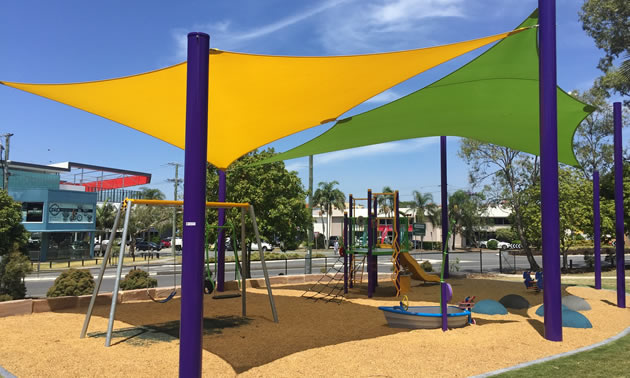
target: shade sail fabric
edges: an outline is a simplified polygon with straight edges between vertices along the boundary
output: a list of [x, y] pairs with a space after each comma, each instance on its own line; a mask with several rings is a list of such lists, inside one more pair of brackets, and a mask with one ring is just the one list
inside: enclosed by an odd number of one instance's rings
[[[219, 168], [227, 168], [229, 164], [247, 152], [280, 138], [319, 124], [332, 121], [353, 107], [381, 92], [415, 75], [453, 58], [506, 37], [514, 31], [483, 38], [442, 46], [398, 52], [365, 55], [330, 57], [288, 57], [255, 55], [211, 50], [209, 60], [209, 100], [208, 161]], [[185, 143], [186, 62], [163, 69], [133, 76], [101, 81], [67, 84], [30, 84], [7, 82], [3, 84], [42, 96], [101, 116], [183, 148]]]
[[[501, 41], [484, 53], [458, 70], [426, 87], [398, 100], [367, 112], [341, 120], [325, 133], [302, 145], [261, 162], [265, 163], [386, 142], [413, 138], [445, 135], [471, 138], [539, 155], [539, 93], [537, 39], [536, 28], [531, 28]], [[578, 166], [572, 147], [573, 136], [578, 124], [595, 109], [576, 100], [558, 88], [558, 147], [559, 161], [571, 165]], [[526, 27], [538, 24], [536, 11], [520, 27]]]

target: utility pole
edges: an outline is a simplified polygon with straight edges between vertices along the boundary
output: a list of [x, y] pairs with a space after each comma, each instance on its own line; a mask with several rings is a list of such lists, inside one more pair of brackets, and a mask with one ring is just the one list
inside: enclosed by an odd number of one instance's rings
[[[178, 186], [183, 180], [178, 178], [178, 170], [183, 164], [171, 162], [167, 164], [175, 167], [175, 178], [166, 180], [174, 183], [174, 201], [177, 201], [178, 197]], [[174, 207], [173, 213], [172, 236], [171, 241], [171, 245], [173, 256], [175, 256], [176, 250], [176, 231], [177, 211], [177, 207]]]
[[6, 133], [8, 134], [1, 135], [5, 137], [5, 144], [4, 149], [5, 155], [3, 167], [3, 189], [7, 191], [8, 193], [8, 185], [9, 171], [8, 173], [9, 151], [10, 137], [14, 135], [15, 134], [10, 133]]

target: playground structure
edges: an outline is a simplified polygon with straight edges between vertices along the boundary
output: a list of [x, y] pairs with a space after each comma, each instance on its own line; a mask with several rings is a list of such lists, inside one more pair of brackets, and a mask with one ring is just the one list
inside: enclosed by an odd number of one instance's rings
[[[213, 85], [213, 100], [208, 102], [209, 58], [209, 35], [202, 33], [190, 33], [188, 37], [188, 63], [157, 71], [158, 79], [136, 80], [143, 75], [103, 82], [56, 86], [3, 83], [69, 104], [133, 127], [183, 148], [186, 140], [185, 200], [189, 206], [184, 214], [184, 236], [192, 247], [192, 255], [186, 259], [182, 271], [182, 309], [180, 361], [180, 374], [184, 376], [199, 376], [201, 369], [201, 324], [203, 296], [200, 292], [204, 278], [193, 273], [201, 270], [205, 192], [199, 189], [205, 186], [205, 166], [207, 160], [223, 169], [240, 155], [273, 140], [332, 119], [363, 100], [429, 67], [417, 68], [418, 62], [408, 58], [382, 63], [379, 67], [396, 67], [389, 72], [401, 73], [395, 78], [378, 84], [378, 88], [359, 88], [354, 91], [322, 86], [319, 78], [328, 77], [330, 83], [345, 82], [351, 90], [358, 83], [373, 83], [385, 75], [367, 62], [362, 65], [358, 59], [371, 59], [364, 55], [345, 65], [353, 73], [361, 66], [371, 76], [355, 76], [339, 71], [339, 76], [331, 77], [328, 70], [314, 73], [305, 69], [282, 69], [281, 64], [271, 64], [281, 77], [261, 73], [249, 75], [269, 81], [257, 86], [243, 80], [229, 80], [221, 68], [228, 66], [238, 73], [235, 54], [212, 52], [212, 74], [224, 79], [211, 78], [212, 83], [229, 83], [228, 87], [238, 94], [237, 98], [251, 96], [234, 102], [225, 89]], [[517, 80], [530, 85], [530, 93], [538, 93], [538, 112], [531, 112], [539, 122], [529, 122], [535, 129], [536, 138], [509, 137], [509, 141], [529, 141], [529, 148], [516, 148], [540, 155], [542, 216], [545, 283], [544, 300], [546, 307], [544, 323], [546, 340], [562, 341], [562, 316], [560, 304], [560, 268], [556, 256], [559, 249], [558, 196], [559, 99], [556, 81], [556, 66], [555, 1], [539, 1], [540, 19], [529, 18], [539, 26], [539, 55], [534, 62], [539, 64], [539, 74], [529, 80], [514, 76]], [[323, 87], [323, 96], [292, 76], [295, 86], [310, 97], [294, 96], [292, 91], [284, 91], [305, 107], [321, 111], [299, 119], [289, 117], [303, 113], [303, 108], [288, 99], [279, 98], [276, 93], [268, 93], [276, 86], [268, 84], [286, 80], [286, 73], [308, 71], [308, 77], [317, 78], [316, 87]], [[621, 103], [615, 103], [614, 110], [616, 234], [623, 235], [621, 119]], [[617, 251], [617, 307], [625, 307], [625, 273], [623, 267], [623, 239], [618, 236]], [[376, 255], [368, 251], [368, 272], [372, 294], [376, 285]], [[174, 108], [172, 104], [186, 104], [185, 139], [181, 128], [174, 130], [172, 125], [182, 125], [184, 112], [180, 111], [164, 114], [155, 111]], [[163, 81], [165, 77], [175, 72], [183, 78], [183, 70], [187, 70], [188, 85], [183, 90], [184, 80]], [[211, 116], [212, 140], [222, 140], [212, 150], [207, 150], [209, 113]], [[234, 127], [221, 127], [221, 115], [229, 115], [229, 124], [240, 126], [238, 137], [234, 137]], [[496, 109], [524, 108], [518, 104], [500, 104], [489, 102]], [[295, 112], [278, 118], [276, 103]], [[446, 192], [446, 163], [444, 157], [442, 172], [443, 180], [442, 187], [443, 199]], [[438, 129], [435, 133], [463, 136], [461, 131]], [[529, 95], [509, 84], [509, 91], [521, 97]], [[217, 109], [218, 104], [238, 104], [239, 109]], [[164, 91], [170, 94], [186, 94], [186, 99], [163, 96]], [[339, 106], [332, 108], [320, 103], [319, 97]], [[477, 82], [485, 84], [484, 80], [474, 76], [465, 83]], [[260, 117], [252, 120], [234, 119], [243, 115]], [[259, 120], [274, 119], [265, 127], [260, 127]], [[520, 118], [509, 111], [501, 111], [516, 121]], [[491, 142], [493, 134], [486, 131], [484, 140]], [[452, 110], [453, 105], [448, 96], [443, 102]], [[355, 78], [355, 82], [336, 79], [346, 76]], [[489, 114], [477, 110], [486, 123]], [[478, 95], [465, 97], [474, 106], [471, 100], [482, 97]], [[394, 242], [394, 253], [400, 253], [400, 246]], [[270, 66], [249, 63], [248, 67], [266, 67]], [[514, 127], [508, 130], [512, 133], [526, 128]], [[497, 144], [506, 145], [512, 142], [497, 140]], [[442, 118], [455, 112], [440, 112]], [[144, 108], [136, 99], [141, 99], [148, 108]], [[61, 87], [62, 95], [53, 93]], [[162, 97], [153, 102], [152, 95]], [[450, 121], [456, 126], [463, 123]], [[306, 58], [293, 61], [306, 62]], [[107, 101], [101, 94], [107, 93]], [[596, 250], [596, 262], [600, 256]]]
[[[210, 202], [206, 202], [205, 208], [241, 208], [241, 247], [243, 267], [247, 266], [247, 254], [245, 250], [245, 215], [248, 210], [251, 219], [259, 249], [261, 263], [274, 322], [278, 322], [277, 312], [270, 283], [256, 220], [254, 207], [248, 203]], [[122, 241], [126, 240], [128, 233], [130, 216], [133, 205], [140, 205], [174, 207], [183, 206], [183, 201], [126, 199], [118, 209], [109, 241], [114, 240], [123, 210], [125, 214], [123, 226]], [[126, 243], [121, 242], [120, 249], [108, 325], [106, 336], [105, 346], [109, 347], [111, 343], [118, 294], [122, 272]], [[85, 338], [92, 313], [102, 282], [107, 262], [111, 254], [113, 242], [108, 244], [96, 283], [85, 318], [80, 338]], [[242, 295], [242, 316], [246, 317], [246, 282], [244, 277], [241, 285]], [[166, 302], [175, 296], [176, 288], [165, 300], [157, 300], [149, 295], [152, 300], [159, 302]], [[199, 286], [200, 293], [207, 289], [204, 284]], [[199, 273], [201, 277], [205, 273], [200, 268]], [[236, 248], [233, 254], [237, 255]], [[241, 266], [240, 271], [244, 271]]]
[[[362, 280], [364, 264], [367, 260], [368, 297], [372, 297], [378, 282], [378, 256], [384, 255], [391, 256], [394, 269], [392, 276], [392, 281], [396, 290], [397, 298], [401, 293], [400, 277], [402, 266], [412, 273], [412, 278], [429, 282], [439, 282], [439, 277], [427, 274], [409, 253], [410, 248], [411, 230], [408, 218], [400, 216], [399, 205], [399, 192], [375, 193], [368, 189], [366, 198], [356, 198], [349, 194], [349, 213], [344, 214], [343, 246], [345, 251], [344, 257], [344, 293], [348, 293], [348, 287], [352, 288], [356, 283], [357, 272], [360, 271]], [[378, 217], [378, 197], [390, 197], [392, 205], [391, 217]], [[367, 201], [368, 218], [358, 217], [354, 213], [356, 201]]]

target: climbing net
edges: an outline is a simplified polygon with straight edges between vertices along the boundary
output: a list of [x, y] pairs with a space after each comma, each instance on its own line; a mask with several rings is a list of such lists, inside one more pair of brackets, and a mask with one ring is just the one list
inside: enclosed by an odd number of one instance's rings
[[316, 301], [321, 300], [328, 302], [332, 302], [341, 303], [343, 299], [344, 283], [344, 275], [343, 271], [344, 267], [343, 262], [343, 257], [339, 257], [323, 276], [313, 285], [302, 294], [303, 298], [311, 299]]

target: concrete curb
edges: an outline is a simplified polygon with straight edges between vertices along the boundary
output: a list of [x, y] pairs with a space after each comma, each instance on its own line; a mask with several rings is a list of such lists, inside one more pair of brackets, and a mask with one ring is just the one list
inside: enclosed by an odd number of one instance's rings
[[[582, 352], [594, 349], [617, 340], [629, 334], [630, 334], [630, 326], [618, 334], [600, 342], [570, 351], [554, 355], [531, 361], [516, 365], [510, 367], [489, 372], [474, 376], [471, 378], [478, 378], [494, 376], [506, 372], [516, 370], [534, 365], [569, 356]], [[605, 289], [600, 289], [604, 291], [616, 292], [615, 290]]]
[[507, 372], [554, 360], [557, 359], [569, 356], [582, 352], [591, 350], [610, 343], [630, 334], [630, 326], [620, 333], [607, 339], [592, 345], [587, 346], [570, 351], [546, 357], [505, 368], [473, 376], [473, 378], [478, 378], [489, 377], [501, 374]]

